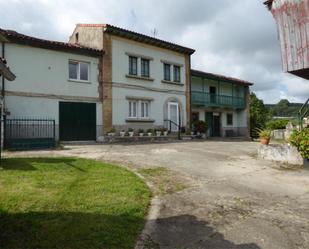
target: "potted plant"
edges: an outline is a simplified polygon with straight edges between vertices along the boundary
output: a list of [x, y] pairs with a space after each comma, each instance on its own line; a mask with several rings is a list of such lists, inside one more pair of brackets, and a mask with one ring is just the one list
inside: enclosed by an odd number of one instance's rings
[[161, 128], [160, 130], [162, 135], [163, 134], [165, 136], [169, 135], [168, 134], [168, 130], [165, 128]]
[[161, 132], [160, 129], [156, 129], [155, 132], [157, 137], [160, 137], [161, 136]]
[[153, 129], [148, 129], [147, 132], [147, 133], [150, 138], [153, 134]]
[[143, 129], [139, 129], [138, 132], [140, 137], [144, 136], [144, 130]]
[[123, 137], [124, 137], [126, 133], [125, 130], [121, 130], [120, 132], [120, 136]]
[[206, 122], [201, 120], [197, 120], [199, 121], [195, 121], [194, 124], [194, 128], [196, 132], [197, 135], [199, 136], [203, 134], [206, 134], [208, 127]]
[[116, 130], [114, 127], [108, 132], [108, 136], [115, 136]]
[[271, 131], [266, 129], [259, 129], [258, 132], [261, 144], [266, 145], [268, 145], [269, 144], [271, 135]]
[[134, 135], [134, 129], [133, 128], [129, 128], [128, 131], [130, 137], [133, 137]]

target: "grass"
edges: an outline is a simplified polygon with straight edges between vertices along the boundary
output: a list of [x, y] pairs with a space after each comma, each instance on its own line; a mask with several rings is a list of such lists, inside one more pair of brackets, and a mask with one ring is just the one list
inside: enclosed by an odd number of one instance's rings
[[88, 249], [95, 248], [122, 249], [133, 248], [137, 238], [144, 225], [144, 220], [150, 200], [150, 192], [144, 182], [131, 172], [119, 167], [90, 160], [73, 158], [22, 158], [18, 159], [3, 159], [0, 172], [0, 249], [13, 248], [26, 248]]
[[158, 167], [154, 168], [143, 168], [138, 170], [138, 174], [139, 173], [149, 182], [151, 182], [154, 187], [153, 191], [155, 195], [159, 195], [160, 196], [168, 194], [171, 194], [185, 189], [189, 186], [185, 179], [179, 176], [175, 173], [163, 167]]

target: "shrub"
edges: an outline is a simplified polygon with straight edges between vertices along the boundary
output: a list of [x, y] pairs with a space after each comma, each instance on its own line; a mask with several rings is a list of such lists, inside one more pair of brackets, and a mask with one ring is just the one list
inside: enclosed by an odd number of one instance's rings
[[153, 129], [149, 128], [148, 130], [147, 128], [147, 133], [153, 133], [154, 132]]
[[132, 128], [128, 128], [128, 132], [134, 132], [134, 129]]
[[309, 128], [306, 128], [301, 131], [294, 131], [291, 136], [289, 142], [296, 147], [304, 159], [305, 158], [309, 158]]
[[116, 131], [117, 130], [113, 127], [110, 131], [109, 133], [115, 133]]
[[287, 124], [288, 124], [289, 120], [287, 119], [274, 119], [276, 120], [272, 120], [266, 123], [266, 128], [272, 130], [281, 129], [285, 129]]
[[271, 135], [271, 130], [265, 129], [261, 129], [257, 128], [254, 130], [258, 135], [260, 139], [262, 138], [269, 139], [270, 139]]
[[139, 133], [144, 133], [144, 130], [143, 129], [139, 129], [138, 132]]
[[194, 122], [193, 126], [194, 126], [195, 131], [201, 133], [206, 133], [208, 128], [208, 126], [206, 122], [201, 120], [197, 120], [199, 121]]

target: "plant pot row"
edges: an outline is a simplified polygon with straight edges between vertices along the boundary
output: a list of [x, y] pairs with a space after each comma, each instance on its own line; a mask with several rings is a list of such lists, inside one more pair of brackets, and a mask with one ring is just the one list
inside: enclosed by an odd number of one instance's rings
[[[127, 133], [129, 137], [133, 137], [136, 133], [132, 132], [121, 132], [119, 133], [120, 137], [125, 137]], [[158, 137], [162, 136], [160, 135], [166, 136], [168, 135], [168, 131], [160, 132], [162, 131], [156, 131], [155, 135]], [[155, 134], [151, 133], [138, 133], [139, 138], [140, 137], [143, 137], [147, 135], [149, 137], [153, 136]], [[115, 133], [111, 133], [111, 132], [106, 135], [110, 136], [114, 136], [117, 134]]]

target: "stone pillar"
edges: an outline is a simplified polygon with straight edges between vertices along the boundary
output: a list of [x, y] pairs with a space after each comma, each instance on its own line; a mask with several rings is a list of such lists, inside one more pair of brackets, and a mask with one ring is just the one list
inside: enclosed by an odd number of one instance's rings
[[186, 125], [186, 129], [190, 129], [191, 127], [191, 60], [190, 55], [185, 55], [185, 73], [186, 79], [185, 84], [186, 88], [185, 92], [186, 96], [186, 109], [185, 107], [187, 123]]
[[112, 103], [112, 69], [112, 39], [110, 34], [104, 33], [103, 34], [103, 49], [105, 52], [103, 59], [103, 64], [102, 62], [103, 69], [102, 76], [103, 80], [102, 84], [103, 96], [102, 95], [103, 101], [103, 133], [105, 134], [112, 129], [113, 124], [112, 121]]

